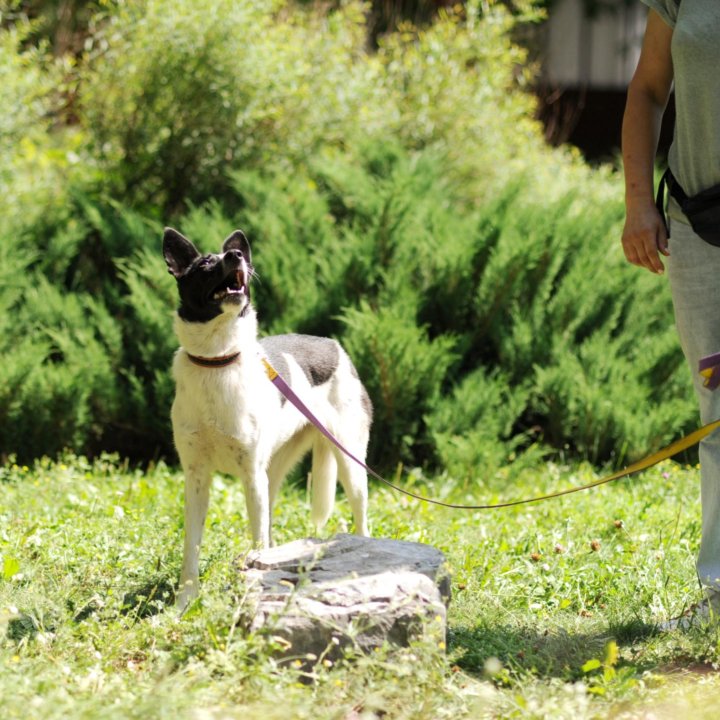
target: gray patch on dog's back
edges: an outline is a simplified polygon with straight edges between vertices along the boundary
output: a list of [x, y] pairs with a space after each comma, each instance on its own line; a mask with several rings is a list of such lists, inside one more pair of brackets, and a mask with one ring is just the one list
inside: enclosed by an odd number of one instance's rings
[[[329, 381], [338, 367], [340, 356], [338, 344], [332, 339], [299, 334], [285, 334], [262, 338], [260, 343], [271, 364], [286, 381], [290, 383], [289, 370], [285, 355], [290, 354], [302, 369], [311, 385], [316, 386]], [[373, 417], [373, 404], [364, 386], [360, 381], [361, 392], [360, 403], [370, 423]], [[354, 365], [350, 362], [350, 369], [353, 376], [359, 380], [359, 376]], [[282, 396], [281, 405], [287, 400]]]
[[352, 376], [360, 381], [361, 389], [361, 406], [365, 412], [368, 418], [368, 421], [372, 421], [373, 415], [373, 405], [368, 393], [358, 374], [357, 370], [352, 362], [350, 362], [350, 368]]
[[273, 367], [289, 382], [289, 377], [288, 367], [284, 355], [289, 353], [302, 369], [311, 385], [315, 386], [322, 385], [330, 379], [338, 367], [340, 355], [337, 343], [333, 339], [297, 334], [287, 334], [267, 337], [259, 341]]
[[365, 412], [367, 416], [369, 422], [371, 422], [373, 418], [373, 407], [372, 402], [366, 389], [361, 382], [361, 406]]

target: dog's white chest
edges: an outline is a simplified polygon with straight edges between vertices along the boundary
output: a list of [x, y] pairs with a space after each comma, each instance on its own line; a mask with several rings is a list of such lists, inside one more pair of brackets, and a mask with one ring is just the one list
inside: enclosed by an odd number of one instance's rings
[[239, 367], [216, 370], [188, 367], [187, 361], [182, 358], [178, 360], [185, 366], [176, 373], [177, 391], [172, 410], [172, 418], [176, 444], [180, 453], [202, 458], [220, 472], [239, 473], [246, 471], [258, 446], [260, 429], [267, 421], [264, 415], [272, 412], [277, 401], [270, 390], [274, 390], [262, 372], [250, 375]]
[[179, 448], [184, 447], [189, 454], [200, 458], [214, 469], [220, 472], [236, 475], [245, 475], [252, 465], [252, 458], [248, 448], [251, 447], [237, 438], [229, 436], [214, 428], [206, 426], [187, 434], [181, 435], [176, 438]]

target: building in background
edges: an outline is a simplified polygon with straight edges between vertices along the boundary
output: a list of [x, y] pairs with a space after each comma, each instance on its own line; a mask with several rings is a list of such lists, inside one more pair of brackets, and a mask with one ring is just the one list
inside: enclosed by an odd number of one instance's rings
[[[638, 0], [555, 0], [549, 4], [549, 17], [541, 30], [540, 51], [541, 74], [538, 85], [539, 115], [544, 125], [548, 141], [554, 144], [569, 142], [579, 147], [589, 160], [613, 158], [619, 152], [621, 127], [627, 87], [639, 58], [647, 13], [647, 7]], [[661, 152], [666, 151], [672, 136], [673, 112], [672, 101], [663, 126]]]

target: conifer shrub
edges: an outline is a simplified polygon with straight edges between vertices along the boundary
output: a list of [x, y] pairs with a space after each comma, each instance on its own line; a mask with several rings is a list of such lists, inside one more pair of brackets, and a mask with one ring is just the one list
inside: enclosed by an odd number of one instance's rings
[[120, 327], [110, 316], [103, 303], [87, 293], [66, 294], [41, 275], [25, 267], [22, 271], [23, 285], [21, 294], [3, 293], [2, 305], [4, 318], [1, 327], [0, 352], [4, 358], [0, 372], [0, 447], [3, 453], [14, 454], [24, 459], [37, 455], [39, 451], [52, 455], [68, 447], [93, 448], [105, 437], [106, 423], [116, 419], [121, 408], [119, 375], [122, 371], [122, 340]]
[[[439, 466], [468, 479], [480, 468], [499, 466], [522, 453], [548, 447], [597, 461], [623, 462], [668, 440], [694, 423], [694, 403], [672, 325], [668, 289], [626, 265], [614, 240], [622, 213], [619, 198], [588, 209], [571, 189], [555, 202], [540, 204], [518, 177], [483, 208], [459, 211], [446, 172], [448, 159], [432, 152], [410, 155], [391, 144], [370, 146], [362, 166], [355, 155], [315, 159], [305, 175], [250, 171], [233, 175], [234, 204], [207, 203], [178, 218], [177, 226], [206, 251], [215, 251], [233, 227], [243, 227], [251, 239], [258, 275], [252, 289], [263, 332], [307, 332], [337, 336], [348, 349], [376, 405], [372, 461], [386, 467], [398, 461]], [[8, 259], [3, 295], [4, 342], [10, 357], [0, 403], [6, 430], [2, 445], [18, 453], [109, 447], [140, 458], [172, 454], [168, 415], [173, 392], [170, 368], [176, 341], [171, 327], [177, 292], [160, 256], [160, 224], [123, 207], [77, 195], [74, 212], [48, 236], [46, 255], [28, 250]]]

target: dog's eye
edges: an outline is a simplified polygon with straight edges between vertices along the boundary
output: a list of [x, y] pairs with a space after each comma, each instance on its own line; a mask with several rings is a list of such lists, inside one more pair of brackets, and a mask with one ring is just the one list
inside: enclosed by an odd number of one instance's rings
[[198, 265], [198, 267], [203, 268], [207, 268], [209, 267], [211, 263], [211, 259], [208, 257], [203, 257], [200, 261]]

